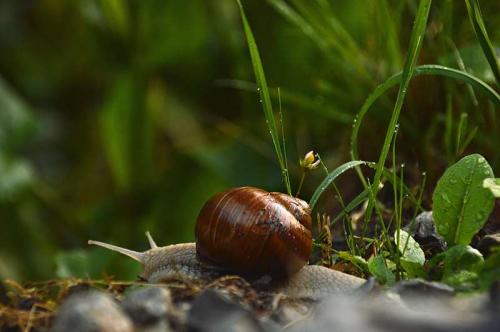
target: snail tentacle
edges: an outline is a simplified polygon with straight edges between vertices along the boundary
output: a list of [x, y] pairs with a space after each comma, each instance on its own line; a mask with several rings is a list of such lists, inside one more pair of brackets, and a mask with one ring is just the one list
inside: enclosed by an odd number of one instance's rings
[[145, 253], [138, 252], [121, 247], [99, 241], [89, 240], [88, 243], [90, 245], [95, 245], [103, 247], [108, 249], [122, 254], [128, 256], [137, 261], [144, 264], [145, 257]]
[[151, 235], [149, 231], [146, 231], [146, 236], [149, 242], [151, 249], [158, 248], [158, 247]]

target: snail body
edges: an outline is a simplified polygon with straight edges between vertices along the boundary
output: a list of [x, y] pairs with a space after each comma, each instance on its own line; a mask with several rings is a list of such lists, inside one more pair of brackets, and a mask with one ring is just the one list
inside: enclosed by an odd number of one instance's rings
[[307, 203], [297, 198], [280, 193], [268, 192], [254, 187], [239, 187], [217, 194], [208, 201], [201, 210], [197, 220], [195, 232], [196, 243], [187, 243], [158, 247], [148, 232], [147, 235], [151, 248], [144, 252], [138, 252], [101, 242], [92, 240], [88, 242], [126, 255], [140, 262], [144, 266], [140, 277], [147, 282], [156, 283], [174, 279], [187, 280], [210, 280], [222, 275], [230, 273], [255, 276], [269, 275], [276, 280], [277, 289], [290, 295], [313, 297], [342, 289], [350, 289], [359, 286], [364, 280], [344, 273], [317, 266], [306, 266], [312, 249], [311, 220], [310, 209]]

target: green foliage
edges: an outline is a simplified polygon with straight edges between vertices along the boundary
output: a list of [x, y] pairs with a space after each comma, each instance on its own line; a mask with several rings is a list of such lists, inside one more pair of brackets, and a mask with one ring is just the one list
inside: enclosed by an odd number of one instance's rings
[[23, 100], [12, 91], [0, 76], [0, 152], [15, 152], [21, 148], [34, 133], [36, 128], [36, 121], [28, 106], [24, 102]]
[[[143, 231], [152, 230], [160, 245], [193, 240], [193, 226], [198, 210], [211, 194], [232, 186], [251, 185], [271, 190], [283, 190], [280, 172], [286, 168], [291, 185], [299, 182], [301, 172], [294, 162], [308, 150], [320, 151], [326, 166], [341, 165], [349, 158], [348, 138], [352, 136], [352, 160], [382, 160], [381, 147], [389, 118], [400, 107], [397, 160], [407, 164], [405, 180], [385, 164], [379, 163], [380, 181], [394, 182], [399, 208], [419, 210], [428, 200], [415, 198], [415, 175], [427, 170], [431, 184], [444, 167], [467, 151], [481, 151], [496, 172], [500, 164], [498, 93], [486, 83], [494, 82], [495, 73], [484, 43], [476, 43], [475, 31], [490, 38], [491, 46], [498, 44], [495, 2], [481, 2], [483, 15], [472, 14], [474, 27], [466, 18], [468, 14], [466, 3], [433, 2], [432, 25], [422, 35], [422, 28], [408, 29], [409, 21], [424, 22], [416, 2], [394, 1], [244, 1], [245, 14], [234, 1], [160, 1], [130, 2], [125, 0], [60, 2], [38, 1], [27, 7], [17, 1], [1, 2], [0, 39], [0, 208], [0, 278], [31, 280], [54, 277], [59, 268], [60, 276], [85, 275], [86, 260], [92, 261], [89, 276], [100, 277], [104, 271], [123, 279], [134, 279], [138, 266], [98, 250], [88, 250], [90, 257], [83, 258], [88, 238], [104, 240], [139, 250], [144, 248]], [[365, 211], [365, 201], [371, 197], [380, 223], [403, 220], [399, 211], [387, 219], [392, 200], [387, 198], [385, 188], [377, 197], [368, 189], [376, 184], [362, 175], [361, 184], [346, 173], [336, 180], [336, 200], [327, 191], [314, 195], [318, 212], [340, 211], [331, 222], [351, 226], [351, 217]], [[389, 270], [399, 277], [415, 273], [397, 259], [398, 251], [387, 231], [368, 238], [347, 231], [354, 252], [337, 256], [354, 264], [366, 273], [368, 264], [359, 253], [373, 245], [385, 259]], [[305, 198], [312, 197], [323, 179], [318, 172], [311, 172], [300, 193]], [[268, 119], [274, 121], [271, 146], [262, 113], [254, 111], [262, 106]], [[280, 123], [272, 109], [280, 96], [284, 120]], [[415, 46], [422, 45], [420, 58], [434, 65], [411, 66], [419, 52]], [[283, 125], [286, 129], [287, 161], [283, 137], [278, 134]], [[350, 125], [364, 101], [353, 130]], [[469, 1], [474, 11], [478, 2]], [[281, 166], [275, 167], [276, 155]]]
[[483, 257], [479, 251], [467, 245], [459, 244], [452, 247], [445, 252], [443, 263], [444, 265], [442, 273], [442, 281], [452, 286], [464, 289], [475, 287], [478, 279], [478, 274], [482, 267], [484, 262]]
[[465, 245], [469, 244], [474, 234], [483, 226], [492, 210], [494, 202], [491, 192], [483, 187], [483, 180], [487, 178], [493, 177], [493, 171], [485, 158], [477, 154], [473, 154], [463, 158], [455, 164], [448, 168], [438, 182], [433, 195], [433, 217], [438, 231], [450, 245], [460, 244]]
[[245, 33], [255, 76], [258, 90], [266, 121], [267, 126], [269, 130], [275, 150], [276, 155], [286, 187], [288, 194], [292, 194], [287, 164], [285, 145], [280, 142], [280, 137], [276, 123], [270, 97], [269, 90], [267, 83], [258, 49], [253, 34], [249, 25], [242, 5], [241, 4], [240, 0], [237, 0], [239, 7]]
[[[483, 93], [496, 105], [500, 105], [500, 95], [486, 83], [466, 72], [437, 65], [424, 65], [415, 67], [414, 76], [425, 75], [437, 75], [452, 78], [463, 82], [469, 84]], [[354, 160], [359, 159], [358, 146], [358, 141], [359, 131], [363, 122], [364, 117], [372, 105], [391, 88], [401, 82], [402, 73], [398, 73], [389, 78], [375, 89], [366, 100], [358, 112], [353, 127], [351, 138], [351, 156]]]
[[429, 267], [435, 267], [441, 262], [443, 267], [439, 272], [440, 280], [460, 290], [466, 291], [479, 288], [486, 289], [495, 281], [500, 279], [498, 252], [494, 252], [485, 262], [481, 253], [468, 245], [476, 232], [483, 226], [492, 210], [494, 202], [493, 196], [496, 185], [492, 170], [485, 158], [478, 154], [474, 154], [465, 157], [447, 169], [439, 181], [433, 195], [434, 206], [433, 218], [439, 232], [452, 247], [432, 258], [429, 263]]
[[18, 156], [19, 151], [22, 150], [25, 144], [36, 131], [36, 120], [28, 106], [24, 103], [22, 99], [11, 90], [0, 76], [0, 202], [5, 201], [15, 201], [17, 195], [23, 192], [32, 182], [34, 178], [31, 164], [26, 160]]
[[500, 251], [496, 250], [485, 260], [479, 251], [467, 245], [459, 244], [450, 248], [444, 252], [434, 257], [430, 262], [431, 266], [443, 265], [439, 272], [439, 279], [443, 282], [463, 291], [478, 290], [476, 289], [488, 290], [493, 282], [500, 280]]
[[339, 166], [334, 170], [328, 174], [318, 187], [317, 187], [310, 200], [309, 204], [312, 210], [314, 208], [319, 198], [323, 192], [327, 189], [329, 185], [333, 183], [336, 178], [346, 171], [354, 167], [365, 164], [370, 164], [370, 162], [362, 161], [351, 161], [343, 164]]
[[500, 249], [498, 246], [495, 251], [486, 259], [482, 267], [479, 272], [479, 282], [483, 290], [487, 290], [495, 281], [500, 281]]
[[401, 255], [399, 258], [401, 264], [407, 273], [408, 277], [412, 278], [415, 277], [425, 277], [425, 272], [423, 268], [425, 261], [425, 255], [419, 244], [404, 230], [399, 230], [399, 242], [397, 231], [395, 232], [394, 236]]
[[380, 283], [385, 284], [391, 284], [395, 282], [395, 276], [393, 272], [387, 266], [385, 258], [381, 254], [376, 256], [372, 256], [368, 261], [368, 267], [369, 271]]
[[354, 255], [347, 251], [342, 251], [338, 252], [338, 257], [345, 260], [350, 262], [361, 269], [361, 270], [366, 271], [368, 270], [368, 263], [364, 258], [360, 256]]
[[88, 252], [83, 250], [78, 250], [74, 251], [71, 251], [60, 253], [56, 256], [56, 264], [57, 268], [56, 273], [57, 277], [62, 278], [78, 277], [79, 278], [87, 278], [93, 262], [89, 258]]
[[487, 32], [482, 16], [481, 11], [478, 0], [465, 0], [469, 17], [475, 33], [477, 37], [485, 55], [490, 65], [492, 71], [496, 79], [497, 86], [500, 86], [500, 70], [497, 58], [493, 47]]
[[[112, 260], [113, 255], [102, 251], [103, 250], [87, 250], [78, 249], [74, 250], [59, 251], [54, 257], [55, 269], [56, 276], [59, 278], [89, 278], [98, 279], [103, 277], [103, 270], [109, 265]], [[129, 278], [133, 278], [140, 271], [134, 267], [137, 267], [133, 265], [127, 269], [131, 270]], [[123, 274], [126, 275], [127, 273], [115, 267], [115, 271]], [[127, 264], [131, 262], [123, 260]]]
[[375, 203], [374, 201], [379, 190], [380, 183], [386, 160], [395, 132], [396, 127], [410, 81], [413, 75], [415, 68], [417, 59], [421, 48], [432, 0], [422, 0], [419, 4], [410, 39], [408, 52], [406, 57], [399, 89], [396, 102], [394, 107], [379, 157], [376, 170], [372, 184], [373, 197], [370, 199], [365, 218], [366, 221], [370, 220]]
[[152, 123], [150, 113], [143, 108], [144, 100], [144, 82], [129, 74], [123, 74], [118, 80], [102, 110], [101, 117], [101, 132], [111, 170], [117, 185], [121, 189], [129, 191], [142, 185], [147, 184], [152, 172], [152, 159], [153, 155], [152, 148]]
[[0, 201], [14, 200], [18, 194], [22, 192], [30, 185], [33, 180], [33, 173], [30, 164], [26, 161], [15, 159], [13, 160], [0, 153]]

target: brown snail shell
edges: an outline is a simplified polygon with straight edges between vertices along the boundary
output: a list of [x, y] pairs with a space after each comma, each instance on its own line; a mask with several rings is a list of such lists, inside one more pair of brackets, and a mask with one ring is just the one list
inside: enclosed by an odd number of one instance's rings
[[268, 274], [274, 276], [284, 276], [293, 274], [302, 268], [308, 261], [312, 248], [311, 219], [309, 206], [305, 201], [282, 193], [270, 192], [261, 189], [250, 187], [239, 187], [217, 194], [206, 203], [201, 210], [198, 217], [195, 230], [197, 254], [200, 260], [207, 262], [242, 273], [257, 274]]

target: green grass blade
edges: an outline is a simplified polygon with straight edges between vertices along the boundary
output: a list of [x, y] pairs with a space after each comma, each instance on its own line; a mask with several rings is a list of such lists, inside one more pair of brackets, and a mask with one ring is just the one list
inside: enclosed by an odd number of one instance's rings
[[[279, 119], [281, 131], [282, 152], [284, 160], [284, 172], [288, 172], [288, 160], [286, 157], [286, 144], [285, 133], [283, 116], [281, 99], [281, 95], [280, 88], [278, 88], [277, 91], [278, 95], [279, 115]], [[291, 187], [290, 182], [287, 182], [287, 190], [289, 187], [291, 191]], [[284, 181], [289, 181], [289, 179], [285, 177]], [[288, 175], [288, 173], [285, 174]]]
[[[338, 215], [331, 221], [330, 225], [334, 225], [337, 221], [346, 215], [350, 213], [367, 199], [369, 198], [370, 194], [370, 188], [366, 188], [346, 205]], [[390, 183], [399, 187], [402, 187], [405, 195], [407, 195], [409, 200], [417, 207], [416, 211], [421, 210], [419, 201], [408, 187], [402, 183], [402, 179], [398, 176], [393, 176], [391, 171], [387, 169], [384, 170], [384, 175]], [[377, 164], [374, 163], [369, 163], [366, 165], [374, 169]], [[323, 234], [318, 237], [322, 238]]]
[[319, 47], [324, 49], [326, 48], [326, 44], [324, 40], [320, 38], [318, 34], [314, 30], [312, 26], [290, 6], [286, 2], [282, 0], [267, 0], [275, 9], [279, 13], [286, 19], [291, 23], [295, 25], [301, 29], [303, 33], [316, 43]]
[[[456, 46], [451, 39], [447, 39], [448, 43], [449, 43], [452, 50], [452, 52], [459, 69], [466, 72], [466, 68], [464, 62], [460, 53]], [[473, 89], [469, 84], [468, 86], [468, 90], [471, 97], [472, 102], [474, 106], [478, 106], [478, 102]]]
[[356, 161], [351, 161], [343, 164], [338, 167], [326, 176], [325, 178], [317, 188], [313, 194], [310, 200], [309, 205], [313, 210], [319, 198], [322, 194], [335, 179], [343, 173], [348, 170], [356, 166], [364, 165], [369, 164], [374, 164], [366, 161], [354, 160]]
[[352, 201], [348, 203], [342, 211], [341, 213], [340, 213], [332, 220], [330, 225], [334, 225], [337, 221], [345, 215], [350, 213], [356, 208], [364, 202], [368, 198], [370, 194], [369, 192], [370, 188], [365, 188], [362, 192], [355, 197]]
[[[458, 80], [468, 84], [482, 93], [486, 96], [496, 105], [500, 105], [500, 95], [493, 89], [483, 81], [468, 73], [463, 71], [438, 65], [423, 65], [415, 68], [413, 76], [426, 75], [433, 75], [442, 76]], [[357, 146], [358, 134], [364, 117], [370, 108], [378, 98], [385, 94], [388, 90], [398, 84], [402, 78], [402, 74], [401, 72], [390, 77], [383, 83], [378, 86], [365, 101], [357, 115], [356, 121], [353, 128], [351, 136], [351, 158], [355, 160], [359, 159]]]
[[128, 191], [147, 184], [153, 173], [153, 127], [150, 112], [143, 111], [145, 94], [143, 81], [139, 76], [124, 72], [116, 82], [101, 110], [100, 117], [101, 134], [103, 138], [105, 151], [110, 170], [118, 190]]
[[462, 113], [461, 113], [459, 122], [457, 130], [456, 141], [455, 147], [456, 151], [455, 150], [456, 155], [458, 155], [460, 150], [461, 142], [463, 135], [464, 137], [463, 132], [465, 132], [467, 125], [468, 114], [464, 112]]
[[475, 126], [467, 135], [459, 151], [458, 155], [461, 155], [465, 150], [476, 135], [478, 131], [478, 126]]
[[[353, 116], [346, 110], [340, 109], [333, 105], [329, 105], [328, 109], [324, 105], [320, 104], [311, 97], [284, 89], [285, 88], [280, 87], [280, 96], [282, 103], [295, 106], [297, 112], [303, 113], [307, 116], [312, 114], [327, 118], [333, 121], [345, 124], [351, 124]], [[222, 87], [226, 87], [254, 93], [258, 93], [256, 84], [252, 82], [242, 80], [230, 79], [220, 79], [215, 81], [215, 84]], [[269, 91], [270, 95], [274, 101], [278, 100], [278, 88], [269, 87]]]
[[482, 18], [481, 12], [478, 0], [465, 0], [469, 17], [475, 33], [482, 49], [495, 77], [498, 86], [500, 86], [500, 71], [498, 62], [492, 45], [487, 32], [484, 22]]
[[377, 2], [373, 2], [373, 9], [376, 14], [376, 22], [379, 29], [379, 34], [381, 39], [381, 45], [385, 45], [386, 49], [386, 53], [389, 61], [387, 62], [391, 65], [390, 69], [394, 69], [391, 73], [401, 68], [402, 64], [402, 59], [398, 33], [397, 33], [401, 15], [401, 11], [395, 10], [392, 14], [387, 0], [382, 0]]
[[[344, 70], [346, 61], [354, 68], [356, 73], [362, 81], [373, 84], [373, 78], [367, 70], [359, 55], [361, 51], [355, 40], [330, 8], [324, 8], [330, 6], [320, 5], [312, 1], [296, 0], [291, 0], [290, 5], [286, 2], [282, 0], [268, 0], [269, 3], [287, 20], [298, 27], [310, 38], [314, 41], [325, 54], [330, 61], [340, 70]], [[348, 88], [351, 89], [351, 94], [354, 94], [355, 89], [359, 89], [359, 84], [354, 84]]]
[[288, 171], [286, 167], [285, 157], [283, 148], [281, 147], [280, 138], [273, 111], [268, 87], [262, 64], [257, 45], [250, 27], [240, 0], [236, 0], [239, 7], [244, 30], [246, 37], [257, 85], [266, 121], [273, 143], [275, 151], [281, 170], [288, 194], [292, 195]]
[[[378, 191], [381, 178], [388, 153], [394, 134], [395, 127], [398, 121], [400, 112], [404, 101], [411, 77], [413, 76], [415, 66], [420, 50], [425, 32], [431, 4], [432, 0], [422, 0], [419, 5], [414, 25], [412, 29], [409, 46], [409, 50], [406, 58], [401, 80], [400, 86], [396, 102], [386, 134], [383, 146], [378, 161], [373, 183], [372, 182], [373, 199], [376, 199], [376, 195]], [[373, 210], [374, 202], [371, 198], [365, 216], [366, 221], [370, 220]]]

